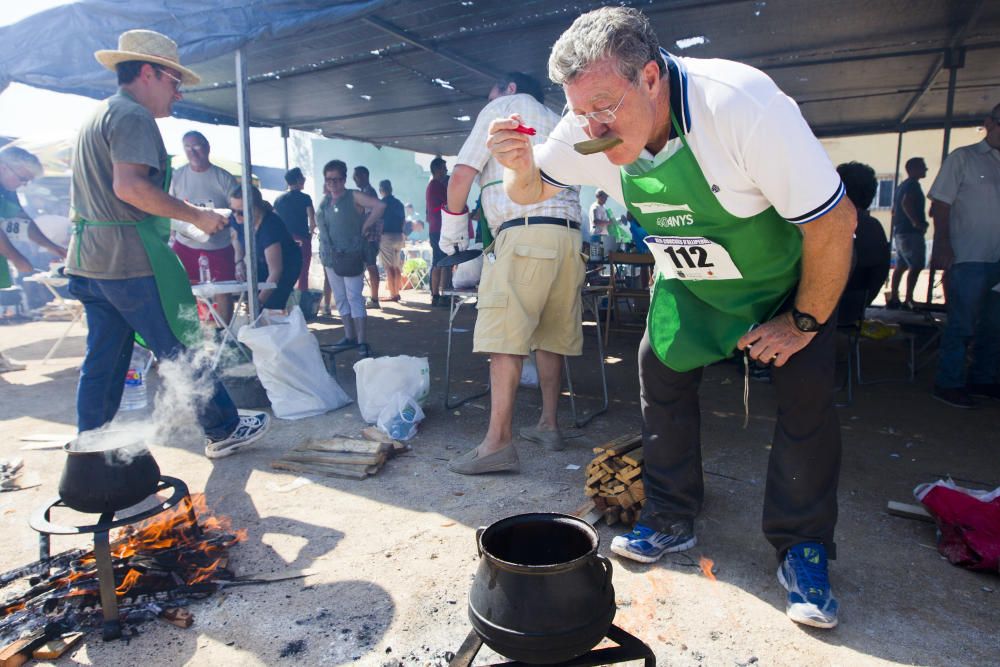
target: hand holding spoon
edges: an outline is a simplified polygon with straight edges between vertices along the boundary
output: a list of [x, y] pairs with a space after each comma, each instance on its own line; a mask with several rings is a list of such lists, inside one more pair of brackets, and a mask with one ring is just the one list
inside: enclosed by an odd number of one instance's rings
[[[572, 148], [581, 155], [588, 155], [603, 152], [612, 148], [622, 143], [622, 139], [615, 136], [603, 137], [577, 142], [572, 144]], [[529, 136], [538, 136], [547, 139], [552, 139], [566, 145], [570, 145], [569, 143], [553, 137], [544, 135], [539, 135], [535, 129], [521, 124], [513, 130]]]

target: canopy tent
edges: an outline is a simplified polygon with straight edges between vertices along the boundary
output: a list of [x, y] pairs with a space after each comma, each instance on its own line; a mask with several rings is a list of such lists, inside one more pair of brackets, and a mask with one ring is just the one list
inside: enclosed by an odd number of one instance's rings
[[[0, 85], [10, 82], [101, 98], [115, 90], [114, 77], [92, 58], [94, 50], [114, 47], [119, 32], [136, 27], [152, 28], [173, 37], [181, 46], [182, 60], [203, 75], [203, 83], [186, 91], [174, 114], [181, 118], [236, 125], [238, 114], [233, 52], [245, 46], [251, 122], [430, 153], [456, 154], [493, 81], [504, 71], [521, 70], [546, 80], [546, 61], [552, 43], [577, 15], [605, 2], [542, 0], [496, 3], [483, 0], [356, 0], [352, 2], [225, 0], [208, 4], [200, 0], [84, 0], [46, 11], [0, 30]], [[842, 0], [836, 3], [805, 0], [670, 0], [638, 4], [652, 19], [663, 46], [681, 55], [737, 59], [765, 70], [795, 100], [819, 137], [943, 127], [949, 116], [949, 73], [954, 73], [954, 125], [978, 125], [1000, 97], [1000, 3], [983, 0]], [[549, 106], [560, 110], [564, 100], [558, 87], [548, 87]]]
[[[182, 62], [198, 71], [204, 80], [173, 108], [175, 116], [211, 123], [240, 124], [243, 136], [244, 188], [250, 183], [249, 124], [295, 129], [427, 153], [456, 154], [491, 85], [506, 71], [524, 71], [546, 81], [546, 63], [551, 44], [578, 14], [608, 3], [585, 0], [522, 0], [503, 4], [478, 0], [359, 0], [335, 2], [308, 0], [171, 0], [82, 0], [37, 14], [0, 30], [0, 91], [11, 82], [103, 99], [116, 89], [114, 76], [93, 59], [93, 51], [114, 46], [121, 31], [147, 27], [171, 36], [179, 44]], [[635, 2], [651, 19], [663, 46], [682, 55], [735, 59], [763, 69], [797, 102], [818, 137], [899, 131], [916, 129], [945, 128], [944, 152], [952, 125], [977, 126], [1000, 99], [1000, 80], [995, 65], [1000, 54], [1000, 3], [981, 0], [846, 0], [662, 0], [654, 4]], [[558, 87], [547, 87], [547, 105], [560, 111], [565, 101]], [[253, 234], [247, 231], [248, 254], [253, 257]], [[250, 284], [255, 284], [254, 262], [248, 262]]]

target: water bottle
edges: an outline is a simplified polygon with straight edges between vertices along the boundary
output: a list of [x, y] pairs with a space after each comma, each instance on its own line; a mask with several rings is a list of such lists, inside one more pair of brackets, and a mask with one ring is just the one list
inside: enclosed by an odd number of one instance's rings
[[131, 360], [126, 374], [123, 392], [119, 410], [126, 411], [144, 409], [147, 405], [146, 373], [150, 354], [137, 345], [134, 345]]
[[211, 276], [208, 257], [202, 253], [199, 257], [198, 263], [199, 273], [199, 282], [204, 284], [205, 283], [211, 283]]
[[411, 431], [415, 417], [415, 410], [411, 405], [407, 404], [393, 419], [389, 425], [389, 433], [392, 438], [399, 440], [405, 440], [411, 437]]

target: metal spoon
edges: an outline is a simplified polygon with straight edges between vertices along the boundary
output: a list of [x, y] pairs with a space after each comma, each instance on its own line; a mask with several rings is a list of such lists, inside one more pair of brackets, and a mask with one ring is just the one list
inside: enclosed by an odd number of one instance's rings
[[[618, 137], [602, 137], [578, 142], [572, 144], [572, 148], [581, 155], [588, 155], [606, 151], [622, 143], [622, 139]], [[538, 136], [545, 139], [551, 139], [567, 145], [571, 144], [554, 137], [538, 134], [535, 129], [521, 124], [514, 131], [530, 136]]]

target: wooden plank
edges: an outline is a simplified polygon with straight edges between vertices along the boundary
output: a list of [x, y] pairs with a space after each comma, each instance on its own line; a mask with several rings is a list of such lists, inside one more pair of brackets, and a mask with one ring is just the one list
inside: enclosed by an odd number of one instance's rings
[[641, 447], [637, 449], [629, 452], [621, 457], [623, 461], [637, 467], [642, 465], [643, 459], [643, 451]]
[[26, 637], [16, 640], [0, 649], [0, 667], [20, 667], [30, 660], [32, 650], [45, 642], [44, 628], [38, 630]]
[[350, 478], [355, 479], [364, 479], [378, 470], [378, 466], [356, 466], [308, 464], [278, 460], [271, 463], [273, 469], [293, 472]]
[[600, 483], [601, 479], [605, 473], [603, 471], [593, 475], [587, 478], [585, 482], [585, 486], [593, 486]]
[[629, 491], [630, 493], [636, 501], [640, 502], [644, 500], [646, 496], [645, 497], [644, 487], [641, 479], [632, 483], [629, 487]]
[[385, 460], [385, 454], [368, 455], [343, 452], [325, 452], [298, 450], [293, 450], [284, 456], [282, 460], [300, 463], [312, 463], [342, 465], [382, 465]]
[[606, 452], [613, 456], [617, 456], [638, 446], [641, 441], [641, 433], [631, 433], [616, 438], [598, 447], [593, 448], [595, 453], [602, 453]]
[[922, 505], [906, 504], [893, 501], [889, 501], [887, 505], [887, 512], [891, 515], [898, 516], [904, 518], [934, 523], [934, 518]]
[[362, 429], [361, 434], [364, 439], [391, 444], [394, 452], [399, 452], [408, 449], [408, 445], [393, 438], [373, 425]]
[[317, 440], [312, 440], [296, 448], [321, 451], [355, 453], [371, 455], [390, 452], [392, 448], [391, 443], [374, 441], [365, 439], [356, 439], [337, 436], [331, 439]]
[[598, 495], [599, 491], [597, 487], [585, 487], [584, 492], [586, 497], [593, 497]]
[[84, 632], [72, 632], [64, 634], [58, 638], [50, 640], [34, 650], [31, 656], [36, 660], [55, 660], [74, 647], [84, 636]]
[[626, 470], [619, 471], [618, 476], [626, 478], [623, 481], [630, 483], [635, 479], [641, 477], [642, 473], [642, 467], [631, 467]]
[[604, 461], [610, 457], [610, 453], [601, 453], [594, 457], [591, 464], [599, 464]]
[[171, 624], [184, 629], [189, 628], [194, 622], [194, 616], [188, 609], [181, 607], [164, 609], [160, 616], [161, 619]]
[[621, 511], [619, 507], [610, 507], [604, 511], [604, 518], [606, 525], [610, 526], [614, 525], [618, 522], [620, 517]]
[[595, 508], [594, 501], [589, 499], [579, 507], [572, 512], [571, 511], [571, 515], [579, 518], [585, 515]]
[[615, 496], [618, 500], [618, 504], [624, 508], [628, 508], [638, 503], [627, 489], [623, 491]]

